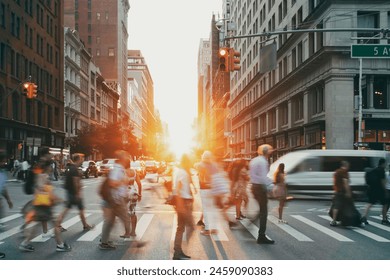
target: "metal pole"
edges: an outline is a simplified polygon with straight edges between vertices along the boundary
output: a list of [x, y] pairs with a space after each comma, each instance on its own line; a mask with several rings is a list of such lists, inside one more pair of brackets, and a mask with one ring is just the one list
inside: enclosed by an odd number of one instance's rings
[[[362, 133], [363, 135], [362, 126], [362, 58], [359, 58], [359, 103], [358, 122], [358, 142], [361, 143], [362, 141]], [[359, 147], [359, 145], [357, 146]], [[359, 149], [361, 148], [357, 148]]]

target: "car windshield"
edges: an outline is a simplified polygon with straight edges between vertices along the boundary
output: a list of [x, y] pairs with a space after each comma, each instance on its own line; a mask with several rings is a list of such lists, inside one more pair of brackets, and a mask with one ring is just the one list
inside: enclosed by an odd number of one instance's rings
[[285, 172], [288, 173], [289, 173], [291, 169], [295, 167], [297, 163], [299, 163], [302, 159], [302, 158], [306, 156], [308, 154], [303, 152], [301, 153], [289, 153], [281, 157], [270, 166], [270, 171], [268, 174], [268, 176], [273, 176], [273, 175], [280, 163], [284, 163], [285, 165]]
[[89, 165], [89, 161], [85, 161], [82, 163], [82, 167], [88, 167]]

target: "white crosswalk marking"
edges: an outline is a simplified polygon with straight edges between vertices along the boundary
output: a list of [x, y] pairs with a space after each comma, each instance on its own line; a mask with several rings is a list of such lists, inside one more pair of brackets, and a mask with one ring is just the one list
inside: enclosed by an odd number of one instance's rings
[[[70, 227], [79, 222], [80, 222], [80, 218], [78, 215], [62, 223], [62, 227], [66, 228], [66, 229]], [[46, 237], [44, 238], [41, 234], [30, 241], [35, 242], [45, 242], [50, 239], [50, 237]], [[48, 232], [49, 234], [53, 234], [54, 233], [54, 229], [52, 227]], [[89, 213], [85, 213], [85, 216], [86, 218], [92, 214]]]
[[100, 234], [101, 236], [103, 225], [104, 222], [100, 222], [102, 223], [97, 224], [94, 228], [90, 230], [79, 238], [78, 237], [77, 241], [94, 241]]
[[240, 222], [249, 232], [256, 240], [258, 237], [258, 232], [259, 228], [253, 224], [250, 220], [244, 219], [245, 220], [241, 220]]
[[140, 220], [138, 220], [136, 230], [136, 234], [137, 236], [133, 239], [137, 240], [141, 240], [142, 237], [146, 231], [146, 230], [151, 222], [154, 215], [155, 214], [143, 214]]
[[[390, 232], [390, 227], [385, 225], [380, 224], [372, 221], [369, 221], [369, 224], [373, 226], [389, 232]], [[372, 216], [370, 217], [378, 220], [382, 220], [382, 218], [380, 217], [374, 216]]]
[[0, 219], [0, 223], [4, 223], [18, 218], [24, 216], [21, 214], [13, 214], [13, 215]]
[[316, 229], [335, 239], [339, 241], [346, 242], [354, 242], [354, 241], [330, 229], [312, 221], [300, 215], [292, 215], [290, 216]]
[[281, 224], [279, 223], [277, 218], [273, 216], [268, 216], [268, 220], [270, 221], [283, 230], [295, 238], [299, 241], [309, 242], [313, 242], [313, 240], [302, 233], [298, 231], [289, 225], [287, 224]]
[[[5, 231], [1, 233], [0, 234], [0, 240], [3, 240], [14, 235], [23, 231], [21, 228], [20, 224], [19, 226], [14, 227], [9, 230]], [[34, 224], [30, 224], [25, 228], [31, 228], [33, 225]]]
[[[384, 238], [368, 231], [360, 228], [352, 228], [352, 230], [356, 232], [372, 239], [379, 242], [390, 242], [390, 240]], [[328, 216], [324, 215], [319, 215], [319, 217], [323, 218], [329, 221], [333, 220]]]
[[215, 241], [227, 241], [229, 240], [226, 234], [223, 229], [219, 223], [217, 223], [217, 233], [215, 234], [211, 234], [212, 239]]

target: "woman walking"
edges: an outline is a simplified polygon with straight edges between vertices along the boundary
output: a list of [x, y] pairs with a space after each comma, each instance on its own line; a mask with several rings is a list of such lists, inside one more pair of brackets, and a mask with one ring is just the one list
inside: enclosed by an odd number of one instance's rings
[[190, 160], [188, 156], [184, 154], [181, 159], [180, 165], [175, 175], [173, 183], [174, 187], [174, 191], [176, 195], [176, 207], [175, 207], [177, 214], [177, 228], [174, 243], [174, 251], [173, 260], [185, 260], [191, 257], [183, 253], [182, 246], [182, 242], [183, 234], [186, 230], [187, 243], [188, 243], [194, 231], [194, 225], [192, 213], [193, 201], [193, 195], [191, 189], [191, 185], [192, 183], [190, 170], [191, 166]]
[[245, 159], [240, 159], [236, 164], [235, 168], [234, 168], [232, 177], [233, 183], [233, 198], [235, 203], [236, 209], [236, 220], [241, 220], [247, 217], [243, 215], [241, 210], [242, 202], [244, 202], [244, 207], [246, 208], [249, 201], [247, 191], [247, 186], [249, 181], [248, 164]]
[[279, 217], [278, 222], [287, 224], [287, 221], [283, 220], [283, 211], [285, 204], [287, 196], [287, 190], [285, 182], [285, 173], [284, 171], [285, 167], [284, 163], [280, 163], [274, 175], [274, 181], [275, 185], [274, 194], [273, 194], [275, 198], [279, 200], [279, 206], [278, 211]]

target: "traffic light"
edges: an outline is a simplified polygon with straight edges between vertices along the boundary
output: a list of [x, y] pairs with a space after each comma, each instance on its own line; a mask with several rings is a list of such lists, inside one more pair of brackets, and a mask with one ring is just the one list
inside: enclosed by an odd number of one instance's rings
[[240, 70], [241, 66], [240, 65], [240, 56], [241, 56], [240, 52], [236, 51], [232, 48], [229, 51], [229, 65], [230, 63], [229, 70], [232, 71], [236, 71]]
[[32, 94], [31, 92], [32, 99], [33, 97], [34, 99], [37, 95], [38, 86], [34, 83], [32, 83], [30, 87], [31, 87]]
[[30, 84], [31, 83], [27, 82], [23, 84], [23, 92], [27, 97], [29, 93]]
[[[37, 95], [37, 88], [38, 88], [36, 84], [34, 83], [28, 83], [27, 92], [27, 98], [31, 99], [36, 97]], [[26, 84], [23, 86], [26, 87]]]
[[229, 48], [220, 48], [218, 53], [219, 59], [219, 70], [223, 72], [228, 72], [230, 71], [229, 66]]

